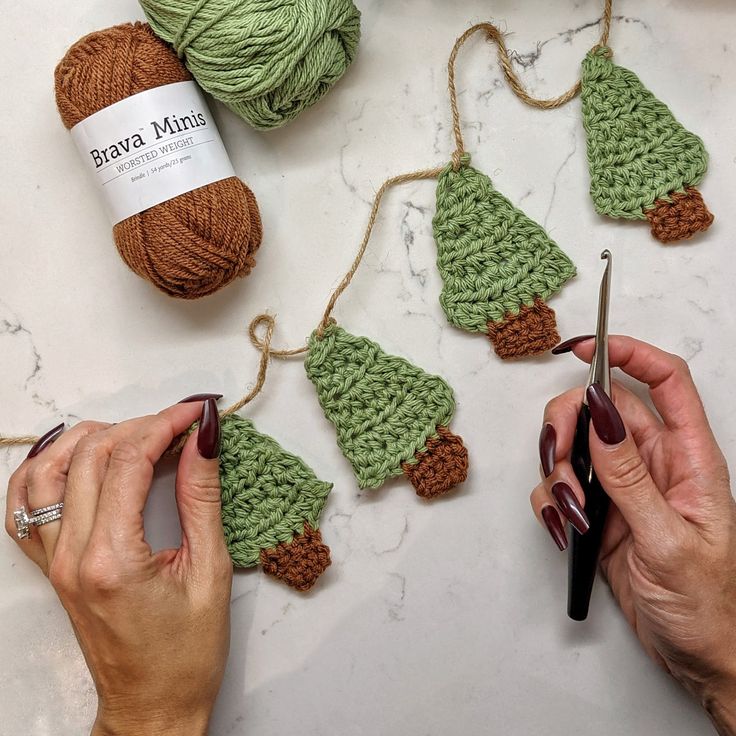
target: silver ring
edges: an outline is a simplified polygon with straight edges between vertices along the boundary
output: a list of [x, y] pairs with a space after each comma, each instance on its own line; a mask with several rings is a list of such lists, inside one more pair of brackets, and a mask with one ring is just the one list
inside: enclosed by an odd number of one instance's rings
[[28, 512], [24, 506], [14, 511], [13, 515], [16, 527], [18, 539], [27, 539], [31, 537], [31, 527], [44, 525], [61, 519], [64, 502], [59, 502], [54, 504]]

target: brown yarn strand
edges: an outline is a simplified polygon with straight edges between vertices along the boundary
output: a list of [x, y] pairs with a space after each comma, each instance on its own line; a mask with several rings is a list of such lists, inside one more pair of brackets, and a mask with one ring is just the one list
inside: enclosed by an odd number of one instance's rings
[[[580, 79], [565, 92], [556, 97], [547, 99], [536, 98], [529, 94], [513, 68], [511, 57], [505, 43], [504, 35], [497, 26], [489, 22], [481, 22], [467, 29], [455, 42], [448, 63], [448, 83], [453, 123], [453, 131], [456, 143], [456, 149], [453, 155], [453, 165], [455, 169], [459, 168], [461, 156], [465, 153], [457, 97], [455, 74], [455, 64], [459, 51], [468, 39], [478, 31], [482, 30], [486, 32], [489, 39], [496, 42], [498, 50], [498, 59], [508, 83], [515, 95], [528, 105], [542, 109], [553, 109], [563, 106], [579, 94], [581, 87]], [[612, 17], [612, 0], [605, 0], [604, 12], [599, 22], [602, 28], [599, 42], [595, 46], [606, 46], [609, 40]]]
[[[255, 196], [241, 180], [233, 176], [180, 195], [123, 220], [113, 227], [114, 240], [122, 259], [136, 273], [170, 296], [186, 299], [195, 299], [212, 293], [239, 277], [248, 275], [255, 265], [255, 254], [262, 240], [262, 225]], [[156, 36], [147, 24], [138, 22], [119, 25], [87, 35], [71, 46], [55, 70], [55, 90], [57, 106], [63, 123], [68, 129], [100, 110], [138, 93], [160, 86], [191, 80], [191, 76], [173, 50]]]

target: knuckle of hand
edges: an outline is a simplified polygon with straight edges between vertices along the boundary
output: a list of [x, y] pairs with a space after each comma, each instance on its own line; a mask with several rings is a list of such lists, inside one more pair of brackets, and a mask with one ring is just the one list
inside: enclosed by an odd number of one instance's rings
[[624, 488], [634, 488], [643, 484], [649, 475], [649, 471], [643, 459], [638, 453], [635, 453], [621, 458], [617, 458], [610, 470], [610, 476], [619, 487]]
[[219, 550], [213, 553], [210, 564], [209, 577], [211, 584], [218, 588], [231, 586], [233, 575], [233, 563], [229, 553], [224, 543]]
[[74, 448], [72, 462], [80, 460], [95, 463], [103, 458], [106, 453], [106, 445], [101, 437], [97, 434], [89, 434], [80, 439]]
[[73, 585], [73, 567], [69, 563], [68, 559], [61, 554], [57, 552], [51, 562], [48, 572], [49, 580], [56, 591], [61, 594], [70, 592]]
[[545, 405], [543, 414], [545, 418], [549, 417], [555, 414], [557, 407], [561, 400], [561, 396], [556, 396], [549, 400]]
[[83, 420], [74, 426], [74, 430], [85, 436], [102, 430], [110, 426], [105, 423], [92, 420]]
[[209, 503], [221, 503], [221, 486], [218, 476], [205, 478], [192, 478], [187, 481], [187, 490], [189, 495], [196, 500]]
[[33, 464], [29, 467], [26, 479], [28, 487], [54, 484], [59, 481], [63, 482], [66, 478], [66, 474], [64, 469], [61, 464], [61, 460], [56, 460], [47, 458], [40, 458]]
[[529, 499], [533, 508], [538, 500], [542, 501], [541, 500], [542, 495], [544, 492], [544, 485], [541, 483], [534, 488], [530, 494]]
[[8, 482], [8, 489], [15, 486], [22, 485], [23, 471], [22, 467], [18, 467], [10, 476]]
[[86, 556], [82, 559], [79, 569], [79, 577], [80, 585], [85, 592], [92, 593], [107, 593], [114, 592], [120, 588], [120, 579], [109, 559], [104, 555], [92, 553]]
[[116, 444], [112, 450], [110, 457], [111, 463], [118, 463], [124, 465], [133, 465], [138, 463], [142, 456], [142, 450], [133, 442], [128, 440], [124, 440]]
[[221, 581], [228, 582], [233, 577], [233, 562], [227, 549], [223, 544], [222, 552], [217, 557], [215, 564], [215, 574]]
[[678, 355], [672, 353], [672, 360], [673, 366], [677, 374], [685, 378], [690, 378], [691, 374], [689, 365], [685, 359]]
[[151, 422], [150, 433], [152, 434], [165, 436], [169, 435], [173, 438], [175, 432], [171, 421], [167, 416], [160, 413], [151, 417]]
[[686, 536], [669, 530], [667, 534], [662, 534], [657, 546], [656, 555], [658, 559], [658, 565], [663, 571], [668, 572], [675, 571], [681, 573], [684, 565], [690, 563], [696, 558], [698, 552], [691, 540]]

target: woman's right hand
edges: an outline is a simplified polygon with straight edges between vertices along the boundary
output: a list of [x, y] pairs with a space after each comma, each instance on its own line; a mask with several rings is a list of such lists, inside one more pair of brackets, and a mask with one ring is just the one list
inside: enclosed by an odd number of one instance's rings
[[[612, 501], [601, 553], [601, 570], [623, 612], [647, 652], [704, 703], [720, 734], [736, 735], [736, 504], [732, 495], [726, 462], [715, 440], [685, 360], [629, 337], [613, 336], [609, 339], [610, 363], [647, 386], [658, 417], [633, 394], [619, 385], [613, 386], [613, 402], [601, 391], [588, 394], [594, 432], [590, 432], [590, 450], [596, 474]], [[553, 399], [546, 407], [540, 447], [543, 480], [532, 493], [531, 503], [539, 521], [555, 535], [559, 547], [567, 546], [559, 513], [581, 529], [585, 529], [584, 495], [568, 460], [584, 389], [576, 388]], [[595, 344], [589, 339], [572, 343], [573, 353], [586, 363], [592, 359]]]
[[[207, 733], [207, 725], [223, 676], [228, 652], [232, 565], [225, 542], [221, 516], [219, 461], [220, 425], [214, 395], [200, 393], [153, 415], [109, 425], [83, 421], [62, 435], [60, 427], [40, 440], [10, 479], [7, 496], [6, 528], [22, 550], [47, 574], [68, 614], [98, 692], [98, 711], [93, 736], [192, 736]], [[174, 439], [186, 432], [197, 419], [199, 425], [188, 437], [179, 457], [174, 490], [182, 533], [180, 547], [153, 552], [145, 537], [143, 512], [152, 484], [155, 465]], [[22, 507], [35, 509], [64, 502], [62, 520], [35, 527], [28, 539], [17, 539], [13, 510]]]

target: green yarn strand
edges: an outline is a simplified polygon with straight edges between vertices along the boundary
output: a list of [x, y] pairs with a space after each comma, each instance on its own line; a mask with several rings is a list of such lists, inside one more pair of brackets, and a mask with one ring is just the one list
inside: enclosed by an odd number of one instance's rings
[[279, 127], [295, 117], [322, 97], [344, 73], [354, 58], [360, 38], [360, 13], [351, 0], [153, 0], [139, 0], [154, 33], [173, 46], [199, 84], [207, 91], [255, 128], [264, 129]]
[[531, 306], [536, 298], [547, 299], [576, 273], [573, 263], [539, 225], [530, 219], [494, 188], [489, 177], [468, 165], [467, 158], [456, 172], [451, 164], [439, 175], [436, 193], [436, 213], [432, 223], [437, 247], [437, 265], [443, 281], [440, 303], [449, 321], [457, 327], [472, 332], [486, 332], [489, 321], [498, 322], [510, 315], [518, 314], [522, 306]]
[[327, 418], [336, 428], [338, 446], [352, 466], [361, 489], [379, 487], [387, 478], [401, 474], [403, 462], [414, 463], [416, 452], [426, 450], [427, 439], [437, 436], [437, 426], [447, 426], [454, 411], [454, 401], [451, 387], [441, 378], [427, 373], [402, 358], [386, 354], [376, 343], [366, 338], [353, 335], [333, 323], [326, 327], [321, 338], [314, 332], [309, 340], [305, 369], [317, 392], [319, 401]]
[[668, 107], [651, 93], [634, 73], [611, 62], [611, 49], [600, 47], [590, 51], [582, 63], [581, 92], [584, 127], [587, 135], [588, 157], [590, 173], [590, 191], [597, 213], [615, 218], [645, 219], [644, 210], [651, 208], [657, 199], [666, 199], [669, 194], [700, 183], [707, 168], [707, 155], [702, 139], [686, 130], [674, 117]]
[[247, 567], [259, 564], [261, 550], [275, 548], [278, 544], [291, 542], [295, 535], [303, 533], [305, 521], [314, 529], [319, 528], [319, 520], [332, 484], [318, 480], [311, 469], [298, 457], [287, 452], [272, 438], [257, 431], [251, 421], [236, 415], [230, 415], [222, 418], [221, 431], [220, 476], [222, 492], [222, 517], [226, 541], [232, 560], [236, 566]]

